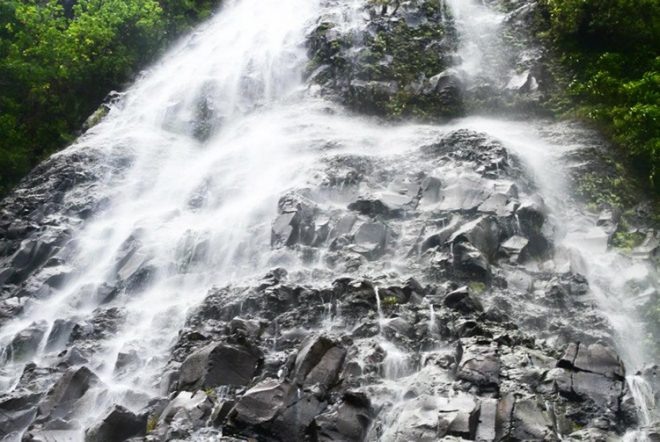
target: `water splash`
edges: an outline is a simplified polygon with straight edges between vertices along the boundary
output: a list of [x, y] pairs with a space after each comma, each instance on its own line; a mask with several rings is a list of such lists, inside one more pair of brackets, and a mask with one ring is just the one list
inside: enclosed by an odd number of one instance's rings
[[[82, 426], [92, 422], [113, 402], [136, 410], [162, 389], [158, 381], [169, 351], [190, 309], [198, 305], [211, 287], [254, 280], [276, 264], [293, 269], [305, 266], [293, 252], [270, 250], [270, 220], [275, 216], [278, 198], [289, 189], [305, 186], [331, 141], [343, 152], [384, 156], [404, 153], [459, 127], [490, 133], [526, 162], [554, 214], [555, 242], [581, 256], [596, 298], [619, 333], [621, 351], [629, 371], [644, 364], [641, 330], [631, 309], [622, 309], [628, 295], [625, 289], [626, 271], [651, 272], [602, 247], [602, 236], [594, 237], [595, 219], [566, 198], [563, 177], [557, 175], [567, 143], [548, 141], [529, 123], [470, 117], [442, 127], [413, 125], [384, 127], [375, 121], [346, 114], [342, 109], [309, 94], [300, 77], [306, 61], [303, 43], [306, 26], [321, 13], [317, 2], [306, 0], [270, 1], [246, 0], [228, 2], [223, 12], [172, 51], [115, 105], [108, 118], [62, 155], [92, 148], [118, 165], [98, 187], [98, 199], [108, 201], [105, 209], [75, 233], [75, 246], [67, 252], [66, 267], [74, 270], [72, 279], [50, 298], [35, 301], [23, 315], [0, 330], [0, 348], [32, 323], [47, 322], [46, 337], [54, 327], [54, 319], [87, 323], [108, 306], [99, 296], [106, 284], [129, 280], [142, 271], [146, 277], [136, 287], [118, 292], [109, 305], [121, 307], [122, 320], [115, 334], [99, 341], [90, 361], [105, 385], [85, 398], [88, 408], [81, 413]], [[469, 77], [496, 74], [501, 67], [497, 52], [485, 46], [497, 34], [502, 17], [479, 2], [449, 0], [462, 31], [461, 68]], [[380, 348], [384, 351], [382, 403], [405, 404], [404, 393], [412, 384], [430, 385], [445, 372], [431, 366], [413, 367], [407, 354], [382, 337], [385, 320], [378, 290], [375, 286]], [[360, 1], [341, 2], [328, 13], [345, 17], [344, 25], [354, 30], [363, 25]], [[628, 382], [646, 423], [654, 417], [647, 384], [633, 376]], [[9, 361], [3, 372], [2, 388], [13, 389], [25, 362]], [[139, 355], [138, 368], [124, 372], [115, 371], [118, 355], [132, 352]], [[61, 346], [50, 350], [43, 340], [34, 359], [38, 365], [48, 365]], [[433, 304], [429, 308], [429, 333], [436, 327]], [[385, 427], [397, 421], [396, 411], [384, 420]]]

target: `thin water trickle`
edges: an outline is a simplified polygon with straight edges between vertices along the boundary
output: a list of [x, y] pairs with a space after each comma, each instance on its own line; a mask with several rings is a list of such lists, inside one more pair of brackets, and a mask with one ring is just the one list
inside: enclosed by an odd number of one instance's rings
[[429, 305], [429, 333], [432, 335], [436, 333], [436, 317], [433, 304], [431, 302]]
[[383, 331], [384, 317], [381, 304], [381, 300], [378, 287], [374, 286], [374, 294], [376, 301], [378, 320], [379, 334], [380, 332], [381, 336]]

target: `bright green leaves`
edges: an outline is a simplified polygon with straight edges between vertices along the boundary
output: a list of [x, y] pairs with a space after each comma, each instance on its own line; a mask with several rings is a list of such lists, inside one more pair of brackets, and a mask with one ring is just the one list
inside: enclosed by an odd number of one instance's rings
[[660, 191], [660, 5], [657, 0], [540, 0], [548, 19], [549, 30], [542, 33], [550, 37], [575, 76], [567, 91], [576, 102], [582, 115], [596, 121], [610, 131], [612, 136], [628, 153], [656, 189]]
[[66, 11], [59, 0], [0, 0], [0, 196], [8, 190], [33, 166], [45, 156], [70, 142], [86, 117], [97, 107], [105, 95], [113, 89], [123, 87], [136, 71], [148, 63], [161, 49], [166, 41], [209, 14], [216, 0], [78, 0]]

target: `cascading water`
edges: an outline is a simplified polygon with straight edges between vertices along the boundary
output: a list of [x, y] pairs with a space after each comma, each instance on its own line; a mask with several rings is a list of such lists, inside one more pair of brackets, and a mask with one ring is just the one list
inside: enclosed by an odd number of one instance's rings
[[[73, 270], [66, 283], [46, 300], [33, 302], [23, 315], [2, 328], [2, 339], [5, 345], [21, 330], [33, 323], [45, 327], [47, 336], [59, 322], [91, 320], [97, 308], [109, 302], [103, 289], [106, 282], [129, 277], [138, 268], [144, 269], [144, 281], [118, 295], [114, 301], [126, 313], [114, 334], [98, 344], [92, 365], [105, 387], [89, 394], [89, 408], [81, 407], [83, 425], [115, 401], [139, 409], [160, 389], [157, 382], [167, 358], [167, 351], [183, 325], [188, 311], [202, 300], [210, 287], [264, 271], [270, 261], [268, 220], [275, 211], [280, 193], [299, 181], [313, 159], [308, 140], [316, 135], [312, 122], [301, 118], [313, 104], [300, 104], [301, 73], [306, 61], [303, 41], [305, 29], [316, 16], [319, 6], [312, 1], [270, 2], [243, 0], [228, 2], [216, 17], [179, 45], [130, 90], [104, 121], [63, 154], [82, 149], [98, 149], [103, 158], [123, 158], [122, 164], [98, 186], [96, 198], [108, 200], [106, 209], [76, 233], [76, 244], [68, 251], [64, 267]], [[137, 367], [117, 375], [115, 364], [119, 354], [141, 354]], [[21, 373], [24, 361], [8, 360], [3, 388], [11, 388]], [[45, 341], [33, 359], [40, 364], [52, 359], [63, 347], [45, 348]]]
[[[459, 328], [469, 337], [479, 324], [446, 315], [447, 299], [460, 299], [457, 309], [484, 309], [472, 296], [487, 284], [469, 280], [469, 288], [450, 287], [447, 298], [411, 283], [403, 289], [388, 287], [391, 280], [407, 277], [426, 278], [425, 266], [460, 266], [464, 260], [465, 243], [456, 232], [477, 209], [465, 201], [494, 194], [518, 179], [521, 199], [541, 194], [550, 213], [541, 233], [556, 245], [552, 257], [503, 270], [509, 286], [516, 288], [521, 274], [578, 272], [588, 278], [589, 296], [609, 319], [643, 426], [655, 420], [652, 387], [634, 373], [646, 364], [641, 325], [626, 306], [628, 279], [654, 279], [654, 269], [607, 250], [607, 234], [593, 216], [569, 198], [562, 172], [566, 154], [584, 147], [567, 141], [581, 130], [541, 121], [507, 121], [473, 116], [442, 125], [383, 125], [377, 120], [354, 115], [319, 95], [301, 80], [307, 63], [305, 37], [319, 16], [333, 16], [341, 32], [355, 33], [363, 27], [365, 3], [356, 1], [237, 0], [226, 3], [216, 16], [164, 57], [117, 102], [106, 119], [60, 155], [64, 158], [84, 152], [94, 154], [93, 171], [98, 180], [90, 189], [97, 212], [87, 220], [59, 220], [72, 237], [51, 262], [31, 275], [27, 287], [37, 290], [57, 275], [64, 275], [63, 282], [27, 302], [21, 315], [5, 323], [0, 331], [0, 344], [5, 350], [0, 387], [10, 392], [21, 388], [28, 361], [39, 367], [57, 366], [71, 336], [86, 344], [84, 358], [67, 364], [88, 366], [100, 381], [83, 394], [68, 418], [72, 423], [60, 437], [76, 440], [115, 403], [137, 412], [156, 398], [170, 394], [171, 380], [163, 371], [172, 368], [170, 352], [183, 337], [179, 334], [210, 292], [223, 287], [260, 286], [260, 278], [275, 267], [286, 267], [290, 280], [304, 287], [329, 286], [340, 274], [376, 279], [355, 306], [339, 305], [335, 291], [321, 295], [318, 330], [352, 347], [346, 358], [363, 377], [357, 385], [367, 392], [377, 414], [364, 436], [369, 440], [400, 441], [426, 437], [441, 416], [477, 409], [486, 422], [486, 410], [495, 405], [493, 382], [463, 375], [486, 385], [486, 396], [478, 399], [454, 380], [462, 356], [481, 351], [475, 358], [515, 357], [481, 342], [455, 347], [441, 340]], [[482, 77], [499, 84], [512, 70], [504, 60], [499, 33], [504, 16], [478, 1], [447, 0], [460, 35], [458, 67], [468, 83]], [[475, 158], [436, 163], [418, 152], [443, 149], [433, 144], [457, 133], [472, 137], [483, 131], [509, 151], [484, 170], [475, 167]], [[281, 350], [305, 329], [287, 316], [272, 321], [265, 365], [281, 361], [276, 377], [284, 383], [290, 369], [300, 370], [300, 363], [285, 365], [292, 353]], [[303, 227], [292, 237], [292, 221], [303, 223], [307, 204], [333, 221], [316, 221], [315, 239], [306, 241]], [[485, 425], [461, 430], [455, 420], [445, 429], [472, 439], [490, 440]], [[346, 206], [371, 191], [386, 209], [360, 206], [347, 216]], [[354, 163], [339, 187], [327, 173], [328, 164], [341, 170], [347, 159]], [[38, 345], [28, 353], [15, 351], [17, 336], [38, 336]], [[353, 316], [365, 305], [374, 306], [365, 324], [355, 324]], [[411, 249], [435, 254], [424, 266], [411, 258]], [[523, 172], [506, 171], [509, 153], [521, 161]], [[404, 298], [419, 308], [389, 316]], [[513, 237], [521, 238], [526, 228], [515, 212]], [[424, 216], [421, 231], [414, 217], [400, 216], [412, 207]], [[229, 401], [235, 391], [222, 386], [218, 396]], [[186, 403], [199, 406], [205, 399], [190, 393]], [[283, 196], [302, 199], [294, 211]], [[251, 306], [246, 298], [234, 315], [239, 316]], [[335, 253], [343, 247], [354, 254], [345, 259]], [[404, 338], [415, 333], [426, 334], [417, 342]], [[288, 235], [278, 247], [275, 231]], [[428, 229], [440, 232], [420, 242]], [[644, 434], [631, 432], [625, 437], [642, 439]], [[355, 281], [344, 292], [363, 288]], [[485, 298], [484, 305], [497, 307], [497, 302]], [[67, 198], [72, 201], [81, 196], [72, 191]], [[21, 434], [9, 434], [7, 440], [20, 439]], [[328, 228], [319, 244], [321, 226]], [[298, 240], [305, 247], [289, 247]]]

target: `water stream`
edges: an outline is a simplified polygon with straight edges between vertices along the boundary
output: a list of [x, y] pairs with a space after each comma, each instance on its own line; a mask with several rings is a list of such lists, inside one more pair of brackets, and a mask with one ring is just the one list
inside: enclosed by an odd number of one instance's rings
[[[646, 364], [642, 326], [628, 302], [627, 279], [652, 276], [655, 270], [607, 249], [607, 234], [596, 224], [597, 218], [568, 197], [564, 182], [565, 154], [583, 146], [566, 143], [563, 131], [571, 127], [538, 121], [513, 121], [474, 116], [441, 125], [382, 125], [379, 121], [355, 115], [315, 94], [302, 80], [307, 58], [304, 37], [321, 13], [345, 17], [345, 26], [360, 26], [360, 2], [351, 1], [320, 4], [319, 0], [230, 0], [216, 16], [178, 44], [124, 94], [107, 118], [59, 156], [92, 149], [106, 161], [95, 199], [105, 201], [102, 211], [83, 224], [73, 226], [75, 241], [63, 252], [60, 267], [45, 269], [32, 278], [41, 282], [57, 270], [68, 272], [68, 279], [50, 296], [30, 301], [24, 313], [0, 328], [0, 343], [4, 348], [16, 334], [34, 324], [43, 324], [46, 337], [59, 323], [92, 321], [96, 310], [107, 303], [105, 287], [133, 275], [135, 269], [145, 269], [144, 277], [111, 299], [123, 315], [113, 331], [99, 338], [89, 366], [103, 380], [103, 387], [89, 392], [78, 417], [84, 429], [115, 402], [137, 411], [164, 390], [161, 376], [179, 332], [191, 310], [202, 302], [210, 288], [255, 281], [277, 265], [292, 270], [324, 265], [320, 259], [310, 264], [293, 251], [270, 248], [271, 223], [277, 213], [278, 199], [289, 190], [308, 186], [328, 155], [359, 154], [387, 161], [455, 129], [471, 129], [490, 134], [522, 161], [542, 193], [550, 213], [547, 231], [557, 247], [553, 261], [529, 266], [569, 267], [588, 277], [592, 296], [611, 323], [620, 354], [628, 370], [630, 389], [639, 407], [642, 424], [649, 424], [655, 414], [651, 387], [634, 373]], [[508, 67], [503, 64], [497, 33], [503, 16], [478, 1], [448, 0], [461, 34], [460, 68], [469, 79], [487, 75], [495, 81]], [[385, 367], [382, 395], [390, 404], [401, 403], [407, 387], [421, 378], [446, 376], [429, 365], [414, 371], [406, 353], [384, 337]], [[26, 360], [8, 358], [1, 369], [0, 390], [15, 388]], [[45, 338], [31, 360], [41, 367], [53, 362], [66, 343], [47, 344]], [[139, 354], [139, 368], [126, 371], [116, 370], [118, 357], [128, 354]], [[327, 304], [325, 330], [341, 327], [340, 313]], [[386, 421], [380, 440], [396, 440], [396, 413]], [[387, 323], [382, 310], [383, 298], [374, 291], [381, 334]], [[428, 329], [434, 334], [439, 325], [430, 304]], [[318, 284], [332, 281], [330, 276], [312, 281]]]

